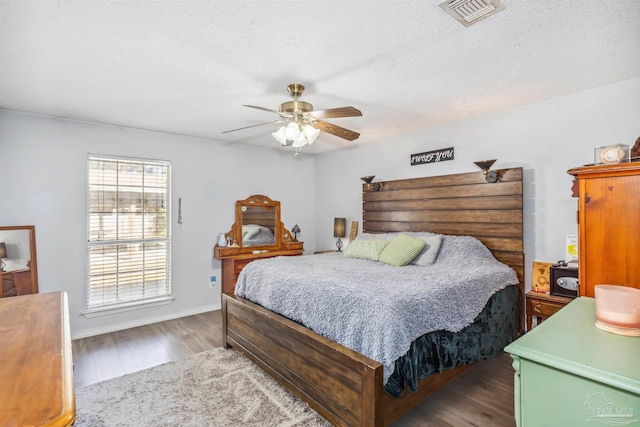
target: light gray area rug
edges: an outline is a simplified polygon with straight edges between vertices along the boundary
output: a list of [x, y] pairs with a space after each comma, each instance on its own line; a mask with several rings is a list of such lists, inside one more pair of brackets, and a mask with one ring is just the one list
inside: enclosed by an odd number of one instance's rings
[[329, 423], [237, 351], [230, 349], [217, 348], [192, 356], [185, 360], [165, 364], [81, 388], [76, 390], [76, 402], [77, 412], [76, 427], [129, 426], [236, 426], [327, 427]]

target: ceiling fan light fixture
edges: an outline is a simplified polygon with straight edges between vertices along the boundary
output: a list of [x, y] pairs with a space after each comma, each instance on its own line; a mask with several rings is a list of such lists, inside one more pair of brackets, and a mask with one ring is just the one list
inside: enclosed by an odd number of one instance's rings
[[308, 141], [304, 135], [305, 134], [300, 133], [293, 143], [292, 146], [297, 149], [301, 149], [303, 147], [308, 144]]
[[362, 116], [362, 111], [350, 106], [318, 110], [314, 110], [313, 105], [297, 98], [304, 92], [304, 86], [300, 84], [292, 84], [287, 87], [288, 92], [295, 99], [281, 104], [278, 110], [252, 105], [243, 105], [247, 107], [278, 114], [278, 120], [225, 131], [222, 133], [227, 133], [273, 123], [287, 123], [271, 135], [283, 146], [293, 146], [297, 156], [303, 146], [313, 144], [321, 131], [351, 141], [358, 138], [361, 134], [324, 121], [324, 119]]
[[297, 149], [297, 152], [306, 145], [310, 145], [315, 141], [321, 131], [315, 128], [312, 124], [307, 124], [300, 128], [300, 123], [292, 121], [288, 125], [280, 127], [277, 132], [271, 134], [282, 146], [292, 146]]
[[299, 136], [301, 134], [299, 125], [295, 122], [290, 122], [285, 128], [284, 134], [287, 140], [296, 140]]
[[286, 127], [282, 126], [276, 132], [272, 133], [272, 135], [281, 145], [286, 146], [287, 146], [287, 141], [285, 135], [285, 131]]
[[319, 135], [320, 131], [321, 130], [317, 129], [310, 124], [308, 124], [304, 126], [302, 130], [302, 134], [304, 135], [307, 140], [309, 145], [313, 143]]

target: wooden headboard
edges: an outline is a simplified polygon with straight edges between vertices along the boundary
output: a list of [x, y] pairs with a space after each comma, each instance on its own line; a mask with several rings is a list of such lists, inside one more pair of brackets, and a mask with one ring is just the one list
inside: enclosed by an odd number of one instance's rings
[[363, 231], [370, 233], [402, 231], [426, 231], [445, 234], [474, 236], [481, 240], [492, 252], [497, 259], [513, 268], [518, 275], [521, 299], [524, 292], [523, 213], [523, 168], [498, 169], [499, 182], [487, 183], [482, 172], [467, 173], [380, 182], [380, 191], [366, 191], [363, 183]]

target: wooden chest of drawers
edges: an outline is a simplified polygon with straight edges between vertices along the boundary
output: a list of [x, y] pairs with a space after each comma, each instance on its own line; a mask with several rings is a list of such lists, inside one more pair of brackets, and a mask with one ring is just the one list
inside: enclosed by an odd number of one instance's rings
[[252, 261], [279, 256], [293, 256], [302, 255], [303, 249], [297, 250], [284, 250], [263, 252], [255, 254], [253, 253], [241, 254], [225, 257], [221, 259], [222, 279], [222, 292], [234, 294], [235, 286], [238, 277], [243, 268]]
[[525, 295], [526, 305], [526, 330], [529, 331], [533, 328], [533, 317], [536, 317], [537, 323], [551, 316], [573, 300], [572, 298], [551, 295], [543, 293], [529, 292]]
[[0, 345], [0, 426], [54, 426], [59, 427], [72, 425], [76, 415], [68, 304], [66, 293], [54, 292], [19, 296], [15, 298], [0, 299], [0, 326], [2, 341]]
[[640, 358], [640, 339], [636, 337], [625, 337], [600, 330], [595, 325], [595, 302], [594, 298], [578, 297], [551, 318], [510, 344], [504, 349], [513, 357], [514, 377], [515, 418], [517, 427], [559, 426], [566, 427], [637, 425], [640, 408], [640, 370], [637, 365]]

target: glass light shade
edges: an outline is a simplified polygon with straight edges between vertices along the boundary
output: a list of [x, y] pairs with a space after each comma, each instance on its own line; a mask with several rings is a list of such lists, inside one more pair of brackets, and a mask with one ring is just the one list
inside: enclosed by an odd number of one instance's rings
[[299, 136], [301, 132], [300, 131], [299, 125], [295, 122], [290, 122], [286, 127], [284, 133], [285, 136], [287, 140], [295, 141]]
[[308, 141], [308, 144], [312, 144], [315, 141], [318, 136], [320, 132], [320, 130], [315, 128], [311, 125], [308, 124], [303, 127], [302, 132]]
[[292, 146], [299, 149], [308, 144], [308, 140], [307, 139], [303, 133], [300, 133], [293, 143]]
[[282, 126], [274, 133], [272, 133], [272, 135], [281, 145], [286, 146], [288, 145], [287, 142], [285, 135], [285, 131], [286, 127]]
[[292, 121], [288, 125], [283, 126], [271, 135], [282, 145], [285, 146], [293, 146], [296, 150], [296, 156], [304, 146], [313, 143], [316, 139], [320, 132], [321, 131], [309, 124], [307, 124], [301, 129], [299, 123]]

